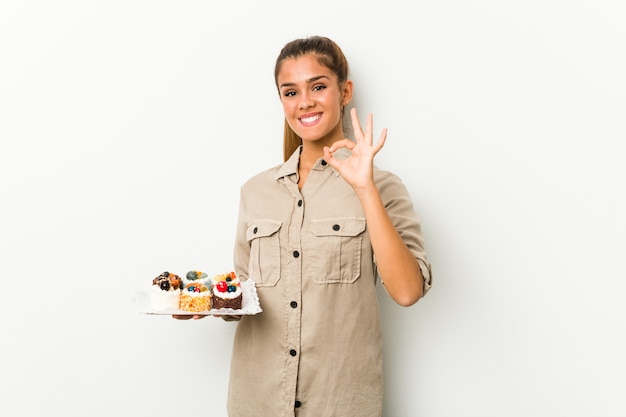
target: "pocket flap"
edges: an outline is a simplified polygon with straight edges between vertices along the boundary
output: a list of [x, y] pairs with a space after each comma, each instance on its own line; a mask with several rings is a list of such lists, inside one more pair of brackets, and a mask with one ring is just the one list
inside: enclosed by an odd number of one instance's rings
[[311, 232], [316, 236], [346, 236], [348, 237], [357, 236], [365, 230], [366, 223], [364, 218], [338, 218], [334, 219], [327, 219], [311, 220]]
[[257, 238], [270, 236], [277, 232], [281, 228], [282, 223], [277, 221], [271, 220], [259, 220], [251, 223], [248, 227], [246, 231], [246, 237], [248, 241], [250, 241]]

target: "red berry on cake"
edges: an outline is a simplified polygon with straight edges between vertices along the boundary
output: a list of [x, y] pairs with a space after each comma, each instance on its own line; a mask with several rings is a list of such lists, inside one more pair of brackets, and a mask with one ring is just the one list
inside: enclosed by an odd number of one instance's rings
[[218, 281], [215, 285], [216, 290], [221, 293], [229, 291], [228, 290], [228, 284], [224, 281]]

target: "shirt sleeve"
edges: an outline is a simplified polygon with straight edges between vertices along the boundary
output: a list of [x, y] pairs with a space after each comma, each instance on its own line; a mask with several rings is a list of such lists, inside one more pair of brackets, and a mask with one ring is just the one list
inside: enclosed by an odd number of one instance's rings
[[392, 222], [398, 231], [402, 239], [418, 261], [424, 280], [424, 296], [432, 286], [432, 267], [427, 257], [425, 250], [424, 241], [421, 229], [421, 221], [415, 210], [411, 199], [407, 189], [398, 176], [386, 171], [377, 170], [376, 181], [383, 203], [389, 215]]

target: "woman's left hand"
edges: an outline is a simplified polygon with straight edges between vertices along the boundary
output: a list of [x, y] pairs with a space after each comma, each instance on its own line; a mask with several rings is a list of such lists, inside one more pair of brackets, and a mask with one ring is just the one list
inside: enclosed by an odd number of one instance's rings
[[[355, 138], [355, 142], [349, 139], [343, 139], [333, 143], [330, 147], [324, 147], [324, 158], [332, 167], [338, 171], [341, 175], [355, 190], [364, 189], [373, 184], [373, 162], [374, 156], [378, 153], [385, 143], [387, 132], [386, 128], [382, 130], [380, 137], [377, 143], [373, 145], [373, 117], [371, 113], [367, 116], [366, 128], [364, 132], [360, 125], [356, 108], [351, 108], [351, 118]], [[333, 157], [333, 153], [341, 148], [347, 148], [352, 152], [351, 156], [344, 160]]]

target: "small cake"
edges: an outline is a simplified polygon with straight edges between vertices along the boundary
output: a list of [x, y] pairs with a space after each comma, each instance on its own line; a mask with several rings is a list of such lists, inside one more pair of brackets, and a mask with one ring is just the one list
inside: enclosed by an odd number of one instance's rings
[[209, 287], [199, 282], [191, 282], [186, 284], [184, 289], [181, 291], [180, 296], [179, 309], [184, 311], [195, 312], [206, 311], [211, 309], [212, 299], [212, 295]]
[[153, 279], [149, 297], [149, 308], [153, 311], [159, 311], [173, 309], [175, 310], [179, 308], [180, 296], [182, 285], [182, 280], [178, 275], [165, 271]]
[[243, 295], [242, 294], [241, 283], [234, 272], [229, 272], [231, 273], [218, 275], [212, 278], [212, 291], [213, 295], [212, 308], [217, 309], [228, 308], [237, 310], [242, 308]]

